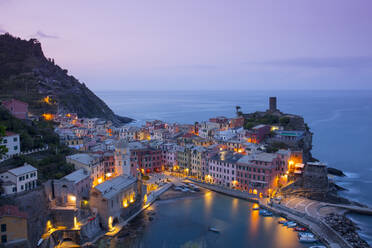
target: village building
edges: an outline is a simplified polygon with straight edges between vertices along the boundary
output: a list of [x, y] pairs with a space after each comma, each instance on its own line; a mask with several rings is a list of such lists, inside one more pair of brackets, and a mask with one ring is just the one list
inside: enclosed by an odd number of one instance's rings
[[277, 153], [266, 153], [262, 152], [256, 153], [249, 155], [243, 156], [237, 163], [237, 188], [247, 191], [256, 195], [267, 195], [271, 193], [272, 189], [278, 186], [282, 182], [286, 183], [288, 174], [287, 171], [288, 165], [288, 161], [290, 154], [288, 151], [280, 151]]
[[15, 155], [20, 153], [21, 149], [20, 148], [20, 135], [15, 133], [6, 131], [5, 134], [5, 135], [0, 141], [0, 145], [4, 145], [7, 149], [8, 150], [6, 154], [6, 155], [11, 156]]
[[66, 157], [66, 161], [69, 163], [73, 164], [75, 169], [83, 169], [87, 171], [89, 173], [92, 180], [93, 185], [96, 185], [103, 182], [104, 180], [104, 166], [102, 162], [102, 157], [98, 154], [77, 153], [79, 154], [77, 154], [71, 155]]
[[54, 206], [71, 207], [75, 208], [82, 207], [87, 204], [87, 202], [92, 185], [92, 181], [89, 173], [83, 169], [79, 169], [75, 171], [58, 180], [52, 180], [48, 181], [45, 185], [45, 191], [49, 199]]
[[209, 171], [209, 176], [207, 180], [215, 184], [230, 188], [234, 188], [236, 184], [236, 180], [237, 172], [236, 163], [243, 155], [229, 151], [221, 151], [210, 158], [208, 163]]
[[31, 190], [37, 187], [37, 182], [38, 176], [37, 169], [30, 165], [26, 163], [24, 165], [7, 171], [0, 174], [0, 178], [3, 182], [2, 186], [4, 191], [2, 195], [8, 195], [16, 193], [20, 193], [22, 192]]
[[24, 102], [14, 99], [9, 99], [11, 100], [6, 100], [2, 102], [2, 106], [3, 106], [15, 117], [19, 119], [27, 119], [28, 117], [28, 104]]
[[27, 227], [27, 214], [19, 210], [17, 206], [11, 205], [4, 205], [0, 207], [0, 225], [1, 247], [29, 247]]
[[141, 185], [135, 177], [125, 176], [119, 176], [109, 180], [108, 180], [98, 185], [91, 190], [90, 197], [90, 208], [94, 211], [98, 212], [101, 224], [110, 231], [116, 223], [124, 220], [140, 206], [142, 202], [141, 195]]
[[248, 142], [258, 144], [262, 142], [269, 133], [270, 135], [271, 127], [272, 126], [261, 124], [254, 127], [250, 130], [247, 130], [246, 133], [247, 140]]

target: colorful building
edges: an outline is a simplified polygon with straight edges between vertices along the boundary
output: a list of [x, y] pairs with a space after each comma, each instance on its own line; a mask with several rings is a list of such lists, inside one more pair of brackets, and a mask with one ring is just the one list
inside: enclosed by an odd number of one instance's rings
[[4, 101], [3, 100], [2, 105], [15, 117], [21, 119], [27, 119], [28, 117], [28, 104], [24, 102], [15, 99], [12, 99]]
[[4, 245], [6, 248], [8, 244], [14, 245], [11, 247], [28, 247], [28, 243], [27, 238], [28, 240], [27, 223], [27, 217], [26, 213], [20, 211], [17, 206], [9, 205], [5, 205], [0, 207], [0, 227], [1, 245]]
[[246, 134], [247, 140], [248, 142], [258, 144], [262, 142], [266, 136], [266, 135], [270, 134], [271, 128], [271, 126], [267, 125], [260, 124], [247, 131]]

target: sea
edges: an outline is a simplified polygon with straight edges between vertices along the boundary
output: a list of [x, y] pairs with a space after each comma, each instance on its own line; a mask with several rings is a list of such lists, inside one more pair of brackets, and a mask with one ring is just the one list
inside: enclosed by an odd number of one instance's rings
[[[291, 113], [303, 116], [313, 135], [313, 145], [312, 154], [316, 158], [332, 167], [340, 169], [347, 175], [342, 178], [337, 177], [331, 178], [347, 190], [339, 194], [372, 207], [372, 90], [293, 90], [263, 91], [231, 90], [229, 91], [99, 91], [95, 92], [116, 114], [133, 118], [137, 120], [130, 125], [139, 125], [144, 124], [146, 120], [152, 120], [157, 119], [172, 123], [187, 123], [192, 124], [196, 121], [205, 121], [212, 117], [221, 116], [231, 117], [235, 116], [235, 107], [240, 106], [242, 111], [246, 113], [257, 111], [264, 111], [268, 108], [269, 96], [277, 96], [277, 106], [283, 113]], [[372, 217], [351, 214], [347, 215], [360, 227], [360, 235], [372, 246]]]

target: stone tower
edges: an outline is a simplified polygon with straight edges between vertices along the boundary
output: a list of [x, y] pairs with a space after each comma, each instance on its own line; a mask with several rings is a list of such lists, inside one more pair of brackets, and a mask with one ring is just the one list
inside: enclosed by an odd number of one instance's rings
[[270, 97], [269, 100], [269, 110], [270, 112], [274, 112], [277, 111], [277, 98], [275, 97]]

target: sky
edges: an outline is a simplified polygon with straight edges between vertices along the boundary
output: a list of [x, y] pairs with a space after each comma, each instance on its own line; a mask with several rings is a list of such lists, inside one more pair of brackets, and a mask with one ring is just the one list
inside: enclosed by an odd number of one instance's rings
[[36, 38], [40, 40], [46, 57], [54, 58], [56, 63], [94, 90], [188, 90], [285, 89], [372, 89], [372, 0], [266, 0], [166, 0], [138, 1], [112, 0], [108, 1], [96, 0], [65, 0], [61, 1], [39, 0], [0, 0], [0, 33], [6, 32], [25, 39]]

